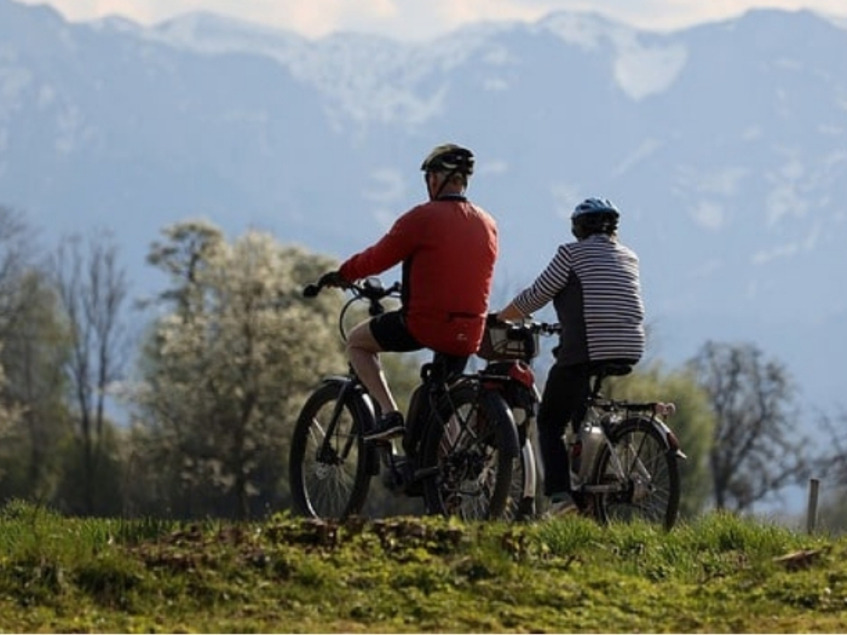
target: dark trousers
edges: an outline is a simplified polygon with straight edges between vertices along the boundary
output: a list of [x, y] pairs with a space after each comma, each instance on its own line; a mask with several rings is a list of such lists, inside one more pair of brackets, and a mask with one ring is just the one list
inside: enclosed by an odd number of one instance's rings
[[563, 437], [566, 424], [571, 423], [576, 428], [584, 417], [586, 401], [590, 390], [589, 365], [585, 364], [563, 366], [556, 364], [550, 368], [543, 394], [537, 421], [542, 462], [545, 480], [544, 490], [546, 495], [570, 491], [570, 481], [567, 450]]

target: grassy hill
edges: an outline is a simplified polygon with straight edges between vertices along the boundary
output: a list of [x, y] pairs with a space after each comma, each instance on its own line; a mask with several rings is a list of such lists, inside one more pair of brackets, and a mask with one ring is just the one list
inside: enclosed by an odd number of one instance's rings
[[69, 519], [23, 503], [11, 503], [0, 511], [0, 632], [489, 632], [843, 632], [847, 626], [847, 538], [804, 535], [787, 529], [714, 513], [668, 533], [645, 525], [601, 527], [575, 515], [520, 526], [497, 523], [467, 525], [442, 519], [405, 517], [376, 521], [355, 520], [338, 526], [279, 516], [257, 523], [207, 522], [196, 524], [108, 519]]

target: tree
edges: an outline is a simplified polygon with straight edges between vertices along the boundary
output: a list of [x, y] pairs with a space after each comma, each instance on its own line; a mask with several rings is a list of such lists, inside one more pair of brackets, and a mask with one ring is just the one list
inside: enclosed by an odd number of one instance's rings
[[[12, 436], [12, 432], [20, 417], [20, 409], [14, 405], [7, 404], [5, 398], [0, 405], [0, 445], [6, 445]], [[5, 387], [7, 381], [2, 366], [0, 366], [0, 387]], [[5, 475], [2, 466], [0, 466], [0, 480]]]
[[709, 459], [715, 422], [707, 396], [690, 371], [684, 370], [665, 373], [660, 363], [654, 363], [645, 370], [638, 370], [630, 375], [609, 380], [606, 394], [615, 398], [638, 402], [651, 401], [673, 402], [677, 408], [676, 413], [666, 421], [677, 437], [681, 448], [687, 457], [680, 465], [682, 491], [680, 512], [683, 517], [692, 517], [702, 512], [708, 501], [711, 491], [709, 472]]
[[148, 464], [150, 456], [157, 458], [154, 490], [166, 497], [168, 510], [179, 516], [219, 515], [245, 517], [279, 505], [288, 495], [285, 481], [288, 442], [300, 405], [321, 375], [347, 367], [335, 329], [340, 299], [338, 293], [326, 293], [307, 303], [302, 299], [302, 286], [333, 266], [332, 262], [294, 247], [279, 247], [268, 234], [251, 231], [229, 245], [220, 230], [209, 223], [187, 221], [163, 230], [165, 241], [152, 245], [147, 261], [169, 274], [172, 285], [157, 298], [166, 312], [155, 320], [145, 344], [140, 371], [142, 381], [132, 400], [137, 407], [135, 431], [143, 457], [136, 457], [136, 465]]
[[[86, 250], [79, 236], [63, 238], [52, 261], [51, 270], [69, 332], [71, 344], [70, 354], [63, 367], [71, 390], [78, 452], [72, 453], [79, 462], [81, 501], [78, 511], [89, 514], [104, 511], [106, 489], [114, 484], [115, 478], [105, 478], [115, 467], [112, 454], [114, 433], [105, 410], [109, 387], [123, 377], [129, 343], [127, 333], [120, 320], [128, 289], [124, 269], [119, 265], [117, 249], [108, 233], [102, 232], [89, 238]], [[98, 501], [98, 494], [105, 497]]]
[[752, 344], [735, 344], [707, 342], [688, 364], [707, 394], [716, 422], [710, 456], [710, 465], [715, 504], [718, 509], [747, 510], [755, 503], [767, 498], [785, 486], [802, 481], [807, 476], [809, 460], [804, 451], [809, 446], [793, 425], [797, 418], [791, 410], [793, 389], [790, 378], [782, 365], [775, 360], [765, 361], [762, 352]]
[[1, 445], [10, 452], [6, 463], [15, 474], [7, 480], [3, 488], [8, 496], [31, 497], [44, 501], [53, 497], [59, 478], [61, 451], [72, 432], [65, 400], [66, 381], [62, 370], [69, 351], [69, 337], [59, 311], [57, 294], [43, 273], [35, 270], [22, 274], [19, 287], [23, 300], [14, 321], [6, 326], [0, 358], [5, 370], [4, 401], [13, 404], [17, 414], [15, 426], [9, 430], [9, 435]]
[[0, 369], [4, 378], [0, 388], [0, 455], [2, 462], [0, 473], [0, 497], [34, 497], [39, 500], [51, 500], [58, 479], [58, 458], [68, 433], [67, 412], [63, 402], [64, 383], [61, 368], [68, 349], [68, 339], [57, 304], [57, 295], [43, 267], [33, 261], [35, 250], [32, 234], [22, 215], [0, 205]]

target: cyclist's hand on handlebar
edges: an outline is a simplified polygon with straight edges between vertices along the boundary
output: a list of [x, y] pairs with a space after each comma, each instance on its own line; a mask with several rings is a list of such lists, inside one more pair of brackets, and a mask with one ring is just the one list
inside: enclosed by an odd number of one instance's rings
[[494, 314], [498, 322], [491, 322], [488, 324], [505, 323], [517, 323], [532, 319], [531, 315], [526, 315], [513, 303], [511, 303], [498, 312]]
[[318, 286], [323, 287], [339, 287], [343, 288], [349, 286], [349, 282], [344, 278], [341, 275], [339, 271], [330, 271], [321, 276], [318, 282]]
[[333, 271], [325, 273], [321, 276], [317, 283], [308, 284], [303, 290], [303, 297], [312, 298], [318, 295], [322, 288], [327, 287], [340, 287], [345, 288], [349, 286], [349, 283], [342, 277], [338, 271]]

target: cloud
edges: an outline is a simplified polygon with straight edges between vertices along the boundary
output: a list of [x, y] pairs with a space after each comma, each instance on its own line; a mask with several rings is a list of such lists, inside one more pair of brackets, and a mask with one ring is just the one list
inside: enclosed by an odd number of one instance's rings
[[399, 204], [406, 196], [406, 192], [404, 175], [399, 170], [392, 168], [382, 168], [373, 171], [370, 176], [373, 183], [364, 193], [364, 197], [376, 203], [387, 204]]
[[557, 217], [564, 219], [570, 222], [570, 217], [575, 205], [581, 200], [579, 197], [580, 186], [572, 183], [556, 183], [551, 188], [551, 192], [554, 202], [554, 212]]
[[725, 215], [721, 206], [713, 202], [706, 201], [702, 201], [692, 210], [692, 218], [697, 224], [706, 229], [714, 231], [721, 229], [725, 223]]
[[741, 188], [743, 179], [750, 175], [750, 170], [744, 167], [730, 166], [723, 167], [712, 171], [708, 171], [699, 166], [695, 167], [689, 166], [678, 167], [678, 183], [684, 187], [692, 189], [698, 192], [723, 197], [730, 197], [736, 195]]
[[816, 223], [809, 228], [806, 236], [794, 242], [760, 250], [753, 254], [750, 261], [755, 265], [763, 265], [779, 259], [792, 257], [804, 252], [814, 251], [817, 247], [819, 240], [822, 236], [823, 230], [821, 223]]
[[[806, 8], [834, 15], [847, 16], [843, 0], [661, 0], [480, 0], [319, 0], [143, 0], [46, 0], [51, 5], [72, 21], [89, 20], [115, 14], [146, 24], [163, 21], [187, 12], [203, 10], [300, 33], [308, 37], [321, 37], [337, 31], [354, 31], [379, 34], [403, 40], [426, 40], [444, 34], [461, 26], [482, 21], [518, 20], [528, 22], [535, 21], [554, 11], [596, 12], [643, 29], [675, 29], [703, 22], [732, 18], [751, 8], [768, 7], [791, 10]], [[43, 4], [45, 0], [19, 0], [28, 4]]]

